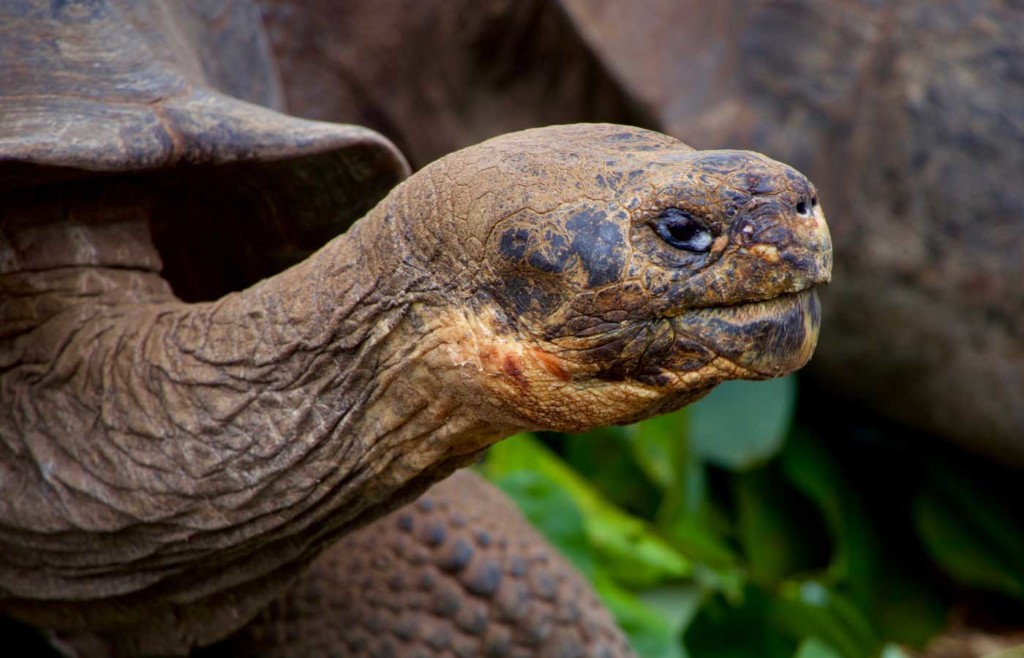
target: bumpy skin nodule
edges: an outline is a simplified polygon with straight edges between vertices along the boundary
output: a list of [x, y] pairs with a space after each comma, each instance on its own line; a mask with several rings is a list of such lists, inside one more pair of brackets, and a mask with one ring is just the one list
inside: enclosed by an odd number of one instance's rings
[[[86, 213], [69, 190], [51, 215], [25, 199], [7, 225], [7, 269], [0, 278], [5, 305], [0, 394], [0, 611], [43, 626], [108, 632], [126, 652], [173, 652], [213, 641], [246, 622], [330, 542], [393, 509], [473, 459], [489, 444], [520, 429], [580, 429], [641, 419], [692, 402], [725, 378], [768, 378], [800, 368], [812, 354], [820, 318], [812, 286], [829, 280], [830, 240], [813, 186], [795, 170], [748, 151], [696, 151], [665, 135], [615, 125], [574, 125], [509, 134], [443, 158], [403, 183], [353, 228], [295, 267], [214, 303], [178, 303], [158, 274], [159, 258], [147, 240], [147, 206], [130, 187], [119, 193], [113, 182]], [[714, 239], [706, 253], [683, 251], [659, 239], [655, 226], [667, 208], [692, 214]], [[34, 249], [45, 236], [54, 250]]]
[[209, 650], [208, 656], [242, 655], [269, 658], [300, 656], [310, 658], [390, 656], [437, 658], [460, 656], [489, 656], [495, 658], [615, 658], [633, 655], [619, 630], [581, 575], [551, 549], [508, 500], [476, 474], [465, 470], [437, 485], [415, 503], [384, 517], [366, 529], [350, 534], [323, 553], [299, 579], [287, 595], [275, 603], [234, 638]]

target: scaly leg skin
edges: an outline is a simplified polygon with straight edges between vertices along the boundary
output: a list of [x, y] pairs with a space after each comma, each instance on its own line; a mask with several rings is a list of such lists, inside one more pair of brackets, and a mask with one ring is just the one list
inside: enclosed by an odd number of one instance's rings
[[277, 602], [234, 637], [202, 653], [206, 657], [234, 655], [273, 658], [296, 656], [315, 658], [390, 656], [402, 658], [437, 658], [478, 656], [519, 658], [574, 657], [621, 658], [634, 656], [621, 632], [584, 579], [527, 522], [507, 499], [474, 472], [462, 471], [429, 490], [421, 499], [350, 535], [320, 556], [285, 598]]

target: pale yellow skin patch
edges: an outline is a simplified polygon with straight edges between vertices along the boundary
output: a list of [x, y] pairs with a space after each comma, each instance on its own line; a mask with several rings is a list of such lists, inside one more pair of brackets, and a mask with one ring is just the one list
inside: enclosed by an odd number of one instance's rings
[[777, 248], [771, 245], [759, 244], [750, 248], [749, 251], [765, 261], [772, 264], [776, 263], [781, 259]]

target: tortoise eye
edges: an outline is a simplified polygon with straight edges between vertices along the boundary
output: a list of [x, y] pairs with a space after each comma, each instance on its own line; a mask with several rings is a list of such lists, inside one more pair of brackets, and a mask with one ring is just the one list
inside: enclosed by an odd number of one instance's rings
[[698, 220], [688, 213], [679, 209], [671, 208], [666, 210], [657, 218], [653, 224], [655, 231], [661, 239], [673, 247], [688, 251], [700, 253], [707, 252], [710, 248], [713, 240], [711, 231]]

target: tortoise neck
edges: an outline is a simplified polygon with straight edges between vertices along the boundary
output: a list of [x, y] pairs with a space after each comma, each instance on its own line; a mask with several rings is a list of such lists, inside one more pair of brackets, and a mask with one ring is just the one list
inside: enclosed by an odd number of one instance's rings
[[219, 352], [208, 357], [211, 363], [244, 364], [234, 376], [241, 380], [271, 383], [265, 395], [288, 399], [286, 408], [315, 415], [317, 424], [297, 422], [281, 437], [304, 437], [312, 454], [327, 453], [322, 481], [342, 483], [358, 472], [359, 484], [349, 481], [343, 486], [359, 490], [360, 504], [385, 499], [420, 474], [466, 458], [512, 431], [487, 422], [444, 387], [445, 378], [461, 376], [440, 349], [451, 337], [445, 332], [445, 309], [452, 304], [410, 247], [404, 227], [412, 210], [389, 199], [301, 264], [243, 291], [212, 304], [201, 342]]
[[[188, 599], [201, 581], [206, 592], [234, 587], [251, 576], [309, 556], [345, 529], [366, 522], [472, 459], [483, 447], [512, 431], [467, 408], [467, 399], [450, 396], [445, 388], [459, 374], [440, 349], [445, 340], [436, 291], [393, 234], [399, 230], [387, 207], [381, 206], [304, 262], [276, 276], [214, 302], [186, 304], [175, 300], [105, 306], [78, 316], [58, 315], [24, 336], [2, 343], [4, 387], [0, 387], [0, 452], [8, 471], [0, 485], [0, 553], [49, 573], [46, 592], [36, 591], [43, 579], [23, 579], [24, 569], [0, 568], [0, 589], [15, 598], [81, 597], [145, 592], [152, 582], [174, 583]], [[81, 571], [68, 565], [65, 555], [83, 544], [92, 547]], [[131, 578], [143, 565], [152, 565], [152, 580]], [[74, 409], [74, 413], [48, 414], [47, 409]], [[204, 577], [191, 578], [201, 563]]]

